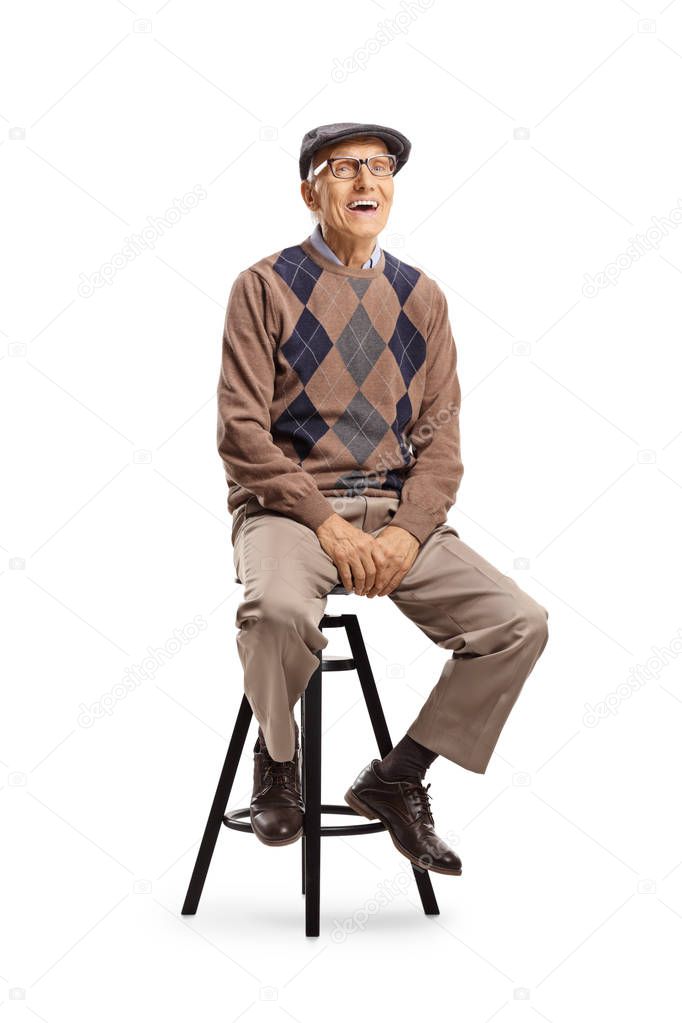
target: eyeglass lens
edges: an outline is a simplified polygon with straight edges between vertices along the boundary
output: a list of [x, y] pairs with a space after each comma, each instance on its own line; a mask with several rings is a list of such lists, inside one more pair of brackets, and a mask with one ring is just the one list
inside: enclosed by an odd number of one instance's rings
[[[349, 157], [347, 158], [334, 158], [331, 164], [331, 169], [335, 176], [343, 178], [353, 178], [359, 173], [360, 165], [358, 158]], [[395, 157], [391, 155], [380, 155], [369, 159], [368, 166], [372, 174], [379, 176], [391, 175], [395, 167]]]

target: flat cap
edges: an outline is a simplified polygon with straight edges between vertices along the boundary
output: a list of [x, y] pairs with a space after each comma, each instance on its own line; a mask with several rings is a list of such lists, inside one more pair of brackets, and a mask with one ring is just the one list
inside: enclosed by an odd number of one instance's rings
[[397, 157], [395, 175], [408, 160], [412, 144], [405, 135], [395, 129], [375, 124], [351, 122], [341, 122], [318, 126], [307, 132], [303, 138], [300, 151], [299, 166], [301, 180], [306, 180], [312, 157], [316, 151], [332, 143], [360, 136], [373, 136], [381, 138], [386, 143], [388, 151]]

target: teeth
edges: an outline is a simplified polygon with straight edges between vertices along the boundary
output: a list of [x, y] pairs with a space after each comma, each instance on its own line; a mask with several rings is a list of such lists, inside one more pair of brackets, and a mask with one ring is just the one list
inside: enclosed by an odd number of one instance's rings
[[348, 208], [355, 208], [359, 206], [369, 206], [372, 208], [376, 208], [378, 204], [373, 200], [355, 200], [348, 204]]

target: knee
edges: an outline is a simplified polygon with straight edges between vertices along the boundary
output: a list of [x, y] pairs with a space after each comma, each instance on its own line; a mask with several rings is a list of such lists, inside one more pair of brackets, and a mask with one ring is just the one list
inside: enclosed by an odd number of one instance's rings
[[243, 603], [237, 611], [237, 625], [242, 626], [248, 618], [254, 623], [274, 629], [298, 629], [306, 618], [304, 606], [293, 598], [291, 593], [284, 593], [272, 588], [271, 592], [264, 592], [256, 599]]
[[531, 598], [518, 610], [518, 619], [526, 641], [535, 643], [543, 650], [548, 638], [548, 612], [546, 608]]
[[265, 595], [261, 602], [260, 607], [262, 619], [272, 626], [283, 625], [287, 625], [293, 623], [296, 618], [296, 604], [291, 598], [287, 599], [281, 594], [277, 592], [273, 592]]

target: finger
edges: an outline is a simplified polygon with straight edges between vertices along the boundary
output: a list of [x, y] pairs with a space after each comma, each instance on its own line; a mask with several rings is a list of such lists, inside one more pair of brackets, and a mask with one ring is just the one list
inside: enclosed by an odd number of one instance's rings
[[373, 586], [367, 595], [370, 596], [382, 595], [383, 588], [389, 583], [392, 574], [389, 566], [387, 564], [382, 568], [378, 569]]
[[382, 583], [386, 581], [387, 577], [387, 558], [385, 554], [375, 542], [371, 548], [370, 552], [374, 569], [374, 576], [371, 585], [367, 587], [366, 595], [371, 597], [377, 594]]
[[341, 581], [344, 587], [347, 591], [352, 591], [353, 586], [350, 568], [348, 562], [344, 562], [337, 566]]
[[399, 584], [406, 573], [402, 568], [395, 572], [378, 594], [380, 596], [386, 595], [393, 591]]
[[367, 593], [372, 587], [375, 581], [377, 570], [376, 566], [370, 552], [360, 556], [361, 557], [365, 570], [365, 580], [363, 590], [363, 595]]
[[350, 563], [353, 576], [354, 587], [353, 587], [356, 594], [360, 595], [364, 587], [365, 573], [364, 567], [360, 559], [356, 556]]

